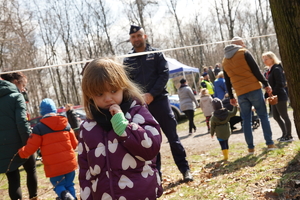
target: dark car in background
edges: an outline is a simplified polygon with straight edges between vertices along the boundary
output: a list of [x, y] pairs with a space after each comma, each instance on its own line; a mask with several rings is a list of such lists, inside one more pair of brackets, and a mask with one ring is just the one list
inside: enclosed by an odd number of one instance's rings
[[32, 128], [39, 122], [42, 117], [43, 116], [40, 116], [33, 118], [29, 120], [30, 126]]
[[[86, 118], [86, 114], [82, 106], [75, 106], [77, 107], [73, 106], [75, 107], [74, 110], [77, 116], [77, 118], [80, 124], [83, 120], [87, 119]], [[31, 128], [32, 128], [39, 122], [42, 117], [43, 116], [39, 116], [34, 118], [33, 118], [29, 120], [29, 121]], [[57, 108], [57, 113], [62, 115], [66, 115], [66, 113], [64, 108], [59, 108], [58, 110]]]

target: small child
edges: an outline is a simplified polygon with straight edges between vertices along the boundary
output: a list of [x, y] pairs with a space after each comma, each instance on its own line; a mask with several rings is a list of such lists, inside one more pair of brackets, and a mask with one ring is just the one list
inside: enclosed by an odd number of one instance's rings
[[55, 104], [52, 99], [46, 98], [42, 100], [40, 107], [40, 112], [43, 117], [37, 125], [33, 129], [32, 133], [25, 146], [18, 150], [21, 158], [26, 158], [35, 153], [39, 147], [43, 156], [43, 161], [46, 177], [50, 177], [50, 181], [54, 187], [54, 190], [58, 196], [57, 200], [77, 200], [74, 185], [75, 170], [77, 169], [77, 165], [76, 154], [74, 150], [77, 146], [77, 140], [74, 133], [69, 124], [68, 120], [65, 116], [56, 114], [57, 110]]
[[81, 125], [80, 130], [78, 150], [79, 172], [79, 180], [81, 191], [81, 198], [87, 200], [114, 199], [156, 199], [162, 195], [162, 190], [161, 181], [156, 166], [156, 156], [159, 152], [162, 139], [160, 132], [160, 126], [145, 106], [145, 102], [141, 93], [137, 86], [129, 80], [125, 71], [124, 66], [113, 60], [108, 58], [103, 58], [94, 60], [86, 66], [83, 72], [82, 87], [84, 108], [87, 114], [87, 118]]
[[228, 148], [229, 150], [228, 142], [231, 132], [229, 121], [231, 117], [235, 116], [237, 111], [237, 107], [235, 106], [234, 106], [232, 111], [230, 111], [224, 108], [221, 100], [217, 98], [214, 98], [212, 102], [213, 107], [215, 111], [214, 110], [213, 115], [211, 119], [211, 137], [213, 138], [215, 131], [218, 140], [221, 146], [222, 152], [223, 152], [224, 160], [227, 161], [228, 159]]
[[209, 93], [209, 92], [206, 88], [202, 88], [200, 92], [200, 106], [202, 110], [204, 115], [206, 118], [206, 123], [208, 131], [209, 133], [210, 129], [210, 120], [212, 113], [214, 110], [212, 106], [212, 100], [213, 100]]

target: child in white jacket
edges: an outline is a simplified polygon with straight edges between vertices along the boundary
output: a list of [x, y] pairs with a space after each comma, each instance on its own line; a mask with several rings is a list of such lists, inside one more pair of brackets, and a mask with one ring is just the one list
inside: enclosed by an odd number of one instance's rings
[[212, 116], [212, 112], [214, 112], [214, 110], [212, 104], [212, 100], [213, 100], [211, 96], [206, 88], [202, 88], [200, 92], [200, 108], [202, 109], [203, 113], [206, 118], [206, 123], [208, 130], [209, 133], [210, 129], [210, 124], [209, 124], [211, 116]]

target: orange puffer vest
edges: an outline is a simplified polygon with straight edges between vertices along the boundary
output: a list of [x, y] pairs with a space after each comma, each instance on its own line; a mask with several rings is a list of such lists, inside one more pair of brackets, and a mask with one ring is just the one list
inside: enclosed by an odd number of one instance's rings
[[246, 49], [242, 48], [237, 51], [234, 56], [229, 59], [225, 58], [223, 60], [223, 67], [230, 79], [232, 85], [238, 97], [239, 96], [261, 88], [261, 86], [258, 80], [254, 75], [251, 70], [245, 59], [244, 52], [245, 54]]

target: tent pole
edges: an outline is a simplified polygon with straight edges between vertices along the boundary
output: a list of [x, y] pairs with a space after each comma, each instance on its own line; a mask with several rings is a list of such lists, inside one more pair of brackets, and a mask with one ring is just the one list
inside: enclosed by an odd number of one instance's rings
[[198, 96], [198, 90], [197, 85], [195, 81], [194, 73], [192, 72], [193, 81], [195, 86], [196, 93]]

